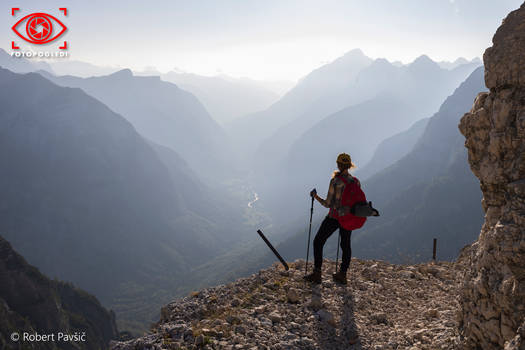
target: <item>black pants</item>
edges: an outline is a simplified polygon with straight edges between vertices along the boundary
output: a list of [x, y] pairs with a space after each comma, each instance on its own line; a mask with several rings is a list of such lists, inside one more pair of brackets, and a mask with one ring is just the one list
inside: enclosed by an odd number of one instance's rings
[[352, 231], [346, 230], [341, 227], [336, 219], [326, 216], [321, 225], [314, 239], [314, 265], [316, 269], [321, 269], [323, 257], [323, 248], [326, 241], [332, 234], [334, 232], [339, 228], [341, 236], [341, 240], [340, 244], [342, 251], [342, 261], [340, 269], [346, 272], [349, 267], [351, 259], [351, 235]]

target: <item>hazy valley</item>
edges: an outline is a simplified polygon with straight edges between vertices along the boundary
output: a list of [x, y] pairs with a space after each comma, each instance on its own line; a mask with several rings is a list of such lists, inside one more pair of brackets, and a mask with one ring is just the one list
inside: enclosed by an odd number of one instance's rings
[[[472, 162], [458, 126], [480, 92], [487, 92], [487, 60], [458, 58], [453, 61], [435, 61], [423, 53], [407, 64], [368, 56], [358, 47], [308, 73], [292, 86], [286, 79], [265, 81], [221, 75], [207, 76], [173, 70], [163, 74], [154, 68], [141, 71], [77, 61], [51, 62], [13, 58], [0, 48], [0, 161], [2, 165], [0, 180], [0, 293], [0, 346], [8, 346], [10, 331], [65, 328], [72, 331], [86, 328], [99, 343], [90, 348], [105, 347], [111, 338], [142, 335], [155, 321], [154, 334], [130, 343], [114, 344], [114, 350], [162, 344], [170, 337], [181, 347], [186, 341], [200, 348], [238, 332], [245, 343], [251, 335], [236, 327], [241, 319], [268, 332], [283, 320], [298, 322], [294, 317], [270, 317], [274, 304], [282, 303], [287, 312], [304, 312], [310, 332], [315, 327], [302, 303], [322, 292], [298, 291], [304, 260], [294, 262], [290, 273], [269, 267], [277, 260], [255, 233], [261, 228], [287, 262], [306, 258], [311, 188], [325, 196], [338, 153], [348, 152], [358, 167], [351, 173], [359, 178], [367, 197], [382, 214], [368, 219], [366, 226], [352, 233], [352, 255], [359, 271], [352, 286], [360, 291], [351, 297], [362, 312], [365, 308], [355, 298], [369, 302], [371, 293], [391, 286], [399, 296], [416, 280], [428, 280], [440, 290], [439, 298], [460, 294], [462, 280], [459, 274], [470, 266], [470, 250], [460, 251], [477, 240], [485, 218], [489, 190], [498, 191], [482, 183], [484, 175], [471, 171]], [[452, 314], [457, 305], [450, 301], [443, 312], [440, 336], [451, 337], [441, 343], [448, 347], [458, 335]], [[304, 340], [306, 330], [299, 325], [281, 331], [301, 329], [302, 335], [294, 338], [296, 348], [314, 348], [320, 344], [336, 346], [324, 338]], [[225, 323], [211, 324], [218, 313], [226, 318], [227, 310], [204, 306], [218, 301], [239, 313]], [[241, 277], [241, 282], [206, 290], [161, 309], [164, 305], [195, 290], [231, 282]], [[389, 326], [399, 322], [359, 320], [352, 323], [350, 328]], [[328, 209], [314, 205], [312, 233], [316, 232]], [[325, 258], [336, 258], [337, 232], [325, 246]], [[439, 266], [429, 267], [434, 237], [438, 242]], [[411, 325], [410, 342], [400, 336], [399, 345], [417, 342], [416, 325]], [[338, 296], [332, 292], [325, 307], [331, 313]], [[375, 269], [391, 284], [380, 287]], [[31, 310], [22, 307], [26, 299], [38, 306]], [[338, 316], [332, 323], [350, 324]], [[410, 300], [427, 312], [418, 298]], [[491, 149], [493, 159], [505, 156]], [[369, 333], [363, 344], [373, 344]], [[419, 264], [410, 268], [392, 264]], [[209, 315], [210, 324], [198, 322]], [[394, 281], [401, 275], [402, 287]], [[367, 316], [375, 319], [380, 310]]]

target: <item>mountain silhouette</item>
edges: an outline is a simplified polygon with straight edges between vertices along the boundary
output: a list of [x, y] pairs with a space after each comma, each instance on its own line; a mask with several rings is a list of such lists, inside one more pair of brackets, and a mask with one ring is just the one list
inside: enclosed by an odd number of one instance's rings
[[[2, 69], [0, 75], [2, 110], [0, 114], [0, 160], [4, 168], [0, 181], [0, 231], [27, 260], [48, 275], [72, 282], [97, 296], [104, 304], [114, 308], [121, 320], [128, 318], [143, 322], [151, 318], [160, 302], [187, 287], [184, 282], [191, 266], [202, 262], [202, 256], [212, 257], [231, 245], [242, 229], [231, 216], [223, 215], [223, 211], [217, 210], [215, 216], [206, 214], [216, 207], [228, 208], [221, 202], [214, 203], [214, 195], [209, 195], [176, 154], [169, 150], [162, 160], [150, 143], [137, 133], [129, 122], [80, 89], [59, 87], [36, 73], [21, 75]], [[209, 209], [198, 210], [197, 202], [208, 203]], [[217, 216], [229, 223], [221, 226], [213, 220]]]
[[[440, 105], [468, 75], [474, 69], [473, 65], [461, 66], [451, 71], [442, 69], [434, 62], [426, 56], [421, 56], [409, 65], [397, 67], [382, 59], [377, 60], [359, 72], [351, 88], [347, 90], [348, 96], [365, 100], [349, 106], [320, 119], [299, 135], [303, 119], [299, 118], [277, 137], [268, 139], [253, 158], [262, 162], [258, 166], [262, 169], [256, 173], [255, 178], [263, 204], [272, 210], [272, 214], [278, 221], [301, 214], [299, 198], [310, 189], [317, 186], [323, 193], [327, 184], [326, 177], [335, 167], [335, 157], [343, 151], [350, 153], [354, 162], [359, 167], [369, 162], [376, 149], [383, 140], [407, 129], [415, 122], [431, 115], [437, 111]], [[291, 201], [297, 201], [290, 204], [290, 209], [286, 211], [286, 217], [280, 205], [283, 191], [287, 192]], [[302, 182], [297, 182], [295, 174], [301, 174]], [[306, 126], [315, 119], [310, 116], [306, 121]]]
[[355, 175], [362, 181], [394, 163], [410, 152], [425, 130], [429, 120], [429, 118], [419, 120], [408, 129], [386, 139], [381, 142], [376, 149], [370, 161], [363, 167], [358, 168], [355, 172]]
[[429, 121], [425, 131], [410, 153], [394, 164], [373, 176], [364, 183], [369, 198], [374, 199], [376, 204], [383, 208], [383, 216], [381, 222], [371, 221], [367, 227], [355, 236], [355, 247], [363, 256], [372, 257], [382, 256], [392, 260], [401, 261], [405, 255], [419, 261], [431, 256], [432, 238], [438, 238], [440, 258], [450, 260], [456, 258], [461, 248], [476, 239], [483, 219], [479, 183], [468, 167], [467, 153], [464, 147], [464, 138], [456, 128], [462, 115], [469, 110], [476, 95], [485, 90], [482, 66], [473, 72], [469, 77], [443, 104], [440, 109]]
[[463, 57], [459, 57], [453, 61], [443, 61], [437, 62], [441, 68], [448, 69], [453, 69], [461, 65], [469, 63], [474, 63], [478, 65], [482, 65], [482, 60], [481, 62], [480, 58], [476, 57], [469, 61]]
[[[131, 122], [139, 133], [157, 143], [171, 148], [177, 152], [190, 164], [191, 168], [212, 180], [231, 170], [233, 152], [228, 145], [225, 132], [211, 117], [195, 96], [171, 83], [163, 81], [158, 77], [148, 77], [136, 76], [128, 69], [124, 69], [110, 75], [98, 77], [82, 78], [71, 76], [56, 77], [48, 74], [46, 78], [61, 86], [78, 87], [99, 100]], [[209, 172], [211, 168], [215, 169], [213, 175]]]
[[275, 93], [261, 86], [256, 82], [246, 79], [237, 79], [219, 76], [208, 77], [189, 73], [180, 73], [172, 71], [161, 75], [162, 79], [173, 83], [181, 88], [194, 94], [203, 104], [214, 119], [221, 124], [229, 122], [239, 117], [265, 109], [277, 100], [280, 97]]
[[[368, 198], [381, 213], [380, 218], [370, 218], [363, 228], [352, 233], [352, 251], [354, 256], [361, 258], [386, 260], [400, 263], [428, 261], [432, 256], [432, 239], [438, 237], [438, 258], [444, 260], [452, 260], [456, 258], [461, 248], [476, 239], [483, 219], [479, 183], [468, 168], [467, 153], [464, 147], [464, 139], [457, 129], [458, 122], [463, 114], [469, 110], [477, 93], [486, 89], [483, 80], [483, 66], [475, 70], [445, 101], [440, 108], [428, 121], [424, 132], [409, 153], [393, 164], [377, 173], [361, 184]], [[306, 246], [306, 215], [302, 227], [296, 227], [283, 242], [276, 247], [281, 254], [291, 260], [304, 257]], [[324, 249], [328, 257], [335, 257], [337, 237], [334, 233], [335, 238], [330, 239]], [[262, 267], [275, 259], [270, 253], [253, 266]], [[326, 212], [326, 209], [316, 205], [315, 211]], [[314, 221], [313, 232], [319, 227], [319, 221]]]
[[49, 73], [53, 73], [54, 72], [50, 64], [44, 61], [39, 61], [29, 60], [25, 58], [21, 57], [14, 57], [9, 54], [4, 50], [0, 47], [0, 67], [19, 73], [23, 73], [32, 72], [36, 71], [41, 70], [45, 71]]
[[227, 125], [227, 129], [233, 139], [234, 145], [242, 145], [244, 154], [249, 155], [256, 150], [262, 141], [306, 111], [311, 108], [310, 104], [325, 95], [327, 91], [343, 89], [354, 80], [359, 71], [370, 64], [372, 60], [363, 54], [361, 50], [355, 49], [332, 62], [313, 71], [299, 81], [296, 86], [266, 110], [239, 118]]
[[84, 77], [84, 78], [96, 76], [102, 76], [111, 74], [122, 69], [122, 68], [111, 66], [100, 66], [86, 62], [75, 60], [71, 60], [66, 60], [56, 61], [49, 63], [55, 74], [60, 76], [67, 75], [73, 75], [79, 77]]
[[[422, 55], [409, 65], [397, 67], [384, 59], [377, 59], [358, 73], [354, 80], [342, 89], [326, 91], [324, 96], [312, 103], [308, 111], [298, 116], [291, 122], [278, 130], [270, 137], [262, 142], [256, 153], [254, 159], [268, 171], [295, 168], [295, 164], [289, 167], [289, 161], [298, 158], [298, 153], [308, 155], [310, 161], [321, 162], [335, 152], [339, 154], [341, 138], [355, 139], [360, 137], [367, 138], [366, 148], [362, 143], [356, 148], [356, 142], [347, 144], [348, 149], [356, 149], [359, 154], [353, 156], [358, 165], [362, 166], [369, 161], [373, 151], [382, 140], [406, 129], [416, 121], [434, 113], [442, 102], [471, 72], [475, 68], [475, 64], [468, 64], [451, 71], [442, 69], [427, 56]], [[362, 106], [369, 106], [377, 113], [381, 113], [386, 120], [399, 105], [405, 113], [397, 124], [384, 126], [382, 121], [375, 119], [376, 125], [371, 135], [358, 129], [360, 125], [351, 121], [354, 109], [358, 105], [363, 118], [369, 114]], [[311, 141], [314, 134], [316, 139], [337, 139], [329, 154], [330, 143], [324, 142], [314, 151], [314, 145]], [[385, 98], [396, 102], [391, 106], [385, 105]], [[332, 129], [341, 134], [337, 137], [329, 133]], [[383, 105], [384, 110], [380, 111], [373, 105]], [[331, 117], [333, 125], [324, 127], [328, 122]], [[344, 136], [345, 129], [348, 136]]]

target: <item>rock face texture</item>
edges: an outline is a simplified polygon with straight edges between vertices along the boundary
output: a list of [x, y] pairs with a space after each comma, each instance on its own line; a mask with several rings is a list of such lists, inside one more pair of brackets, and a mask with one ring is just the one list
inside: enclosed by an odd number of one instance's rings
[[471, 168], [480, 181], [483, 194], [482, 206], [486, 214], [479, 240], [464, 251], [460, 259], [468, 266], [461, 289], [461, 301], [460, 325], [465, 341], [465, 349], [525, 349], [525, 3], [519, 9], [510, 13], [494, 36], [492, 47], [487, 49], [484, 55], [485, 81], [491, 92], [478, 94], [471, 112], [464, 115], [459, 127], [466, 140]]
[[147, 336], [125, 342], [113, 342], [111, 350], [162, 349], [222, 349], [226, 350], [239, 349], [326, 350], [345, 349], [421, 350], [456, 349], [459, 341], [459, 335], [457, 329], [458, 291], [464, 266], [458, 263], [445, 263], [409, 265], [395, 265], [380, 261], [354, 259], [349, 274], [349, 284], [345, 286], [335, 284], [330, 276], [334, 271], [334, 261], [325, 260], [323, 267], [323, 284], [313, 285], [303, 282], [304, 270], [304, 259], [289, 263], [291, 269], [285, 272], [279, 264], [232, 283], [202, 290], [167, 305], [161, 310], [161, 319]]

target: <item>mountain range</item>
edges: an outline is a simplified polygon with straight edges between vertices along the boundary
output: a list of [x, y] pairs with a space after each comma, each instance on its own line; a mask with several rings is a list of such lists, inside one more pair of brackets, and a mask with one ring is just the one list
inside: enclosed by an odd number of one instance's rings
[[436, 111], [440, 104], [470, 73], [479, 64], [473, 63], [463, 64], [452, 70], [444, 69], [425, 55], [421, 56], [409, 65], [397, 66], [384, 59], [373, 60], [365, 55], [361, 50], [356, 49], [349, 52], [335, 61], [315, 70], [304, 78], [281, 99], [265, 111], [238, 119], [226, 127], [235, 141], [245, 145], [245, 153], [251, 150], [256, 155], [251, 158], [263, 162], [262, 166], [272, 168], [279, 167], [295, 142], [305, 133], [328, 116], [339, 112], [347, 107], [368, 101], [383, 95], [391, 95], [414, 107], [414, 113], [419, 113], [417, 120]]
[[[358, 72], [353, 80], [347, 82], [347, 88], [325, 92], [324, 97], [311, 103], [309, 111], [302, 113], [286, 125], [280, 128], [270, 137], [263, 141], [258, 149], [251, 158], [254, 171], [253, 180], [265, 206], [272, 209], [271, 214], [281, 221], [299, 213], [293, 211], [300, 206], [303, 194], [315, 187], [323, 191], [327, 185], [326, 177], [335, 167], [335, 159], [340, 152], [349, 152], [357, 166], [363, 166], [369, 162], [382, 141], [406, 130], [417, 121], [428, 117], [435, 113], [444, 100], [476, 67], [471, 63], [459, 66], [452, 70], [443, 69], [428, 57], [423, 55], [410, 64], [398, 67], [383, 59], [379, 59], [372, 61]], [[283, 192], [289, 197], [289, 208], [284, 216], [281, 205]], [[350, 105], [330, 114], [323, 114], [335, 106], [342, 106], [346, 103]], [[352, 52], [354, 57], [365, 56], [360, 52]], [[297, 181], [297, 174], [301, 174], [301, 181]], [[405, 154], [391, 153], [400, 157]], [[390, 159], [390, 164], [399, 159]]]
[[0, 231], [27, 260], [48, 275], [72, 282], [98, 297], [103, 304], [113, 308], [122, 322], [132, 319], [135, 323], [126, 325], [125, 329], [143, 329], [144, 321], [154, 319], [158, 304], [188, 288], [185, 281], [192, 267], [203, 263], [202, 256], [210, 258], [236, 245], [245, 229], [243, 219], [236, 215], [235, 205], [217, 196], [204, 185], [174, 151], [152, 143], [137, 133], [128, 121], [80, 89], [59, 87], [35, 72], [23, 75], [0, 69], [0, 101], [3, 107], [0, 113], [0, 160], [4, 165], [0, 185]]
[[86, 78], [88, 77], [109, 75], [123, 69], [121, 67], [115, 66], [102, 66], [96, 65], [86, 62], [75, 60], [67, 59], [69, 60], [60, 60], [52, 62], [50, 64], [53, 73], [58, 76], [69, 75]]
[[365, 256], [400, 260], [403, 255], [421, 261], [431, 257], [431, 238], [437, 238], [440, 243], [439, 255], [441, 259], [452, 260], [457, 256], [461, 248], [476, 239], [483, 220], [479, 182], [473, 175], [468, 166], [467, 153], [464, 147], [464, 137], [459, 133], [457, 126], [464, 113], [468, 112], [477, 94], [486, 90], [483, 75], [484, 71], [481, 66], [471, 74], [442, 105], [439, 110], [429, 121], [425, 131], [410, 153], [394, 164], [373, 176], [364, 183], [369, 199], [377, 198], [376, 203], [383, 208], [384, 216], [380, 221], [373, 222], [356, 236], [356, 248]]
[[[352, 235], [352, 254], [358, 258], [377, 259], [400, 263], [412, 263], [428, 261], [432, 258], [432, 240], [437, 237], [437, 259], [442, 260], [455, 260], [461, 248], [475, 240], [483, 220], [479, 183], [469, 169], [463, 137], [456, 128], [462, 115], [469, 110], [476, 95], [486, 89], [483, 78], [483, 66], [475, 70], [443, 103], [437, 112], [430, 118], [416, 123], [412, 128], [422, 126], [417, 123], [426, 124], [424, 130], [409, 152], [396, 161], [362, 182], [367, 197], [380, 212], [381, 216], [377, 218], [371, 217], [362, 229], [356, 230]], [[295, 225], [279, 235], [285, 239], [276, 245], [276, 249], [287, 261], [305, 257], [308, 233], [309, 199], [305, 194], [300, 207], [303, 213]], [[232, 278], [252, 273], [274, 262], [276, 258], [271, 252], [265, 252], [261, 245], [236, 257], [236, 261], [242, 260], [251, 262], [242, 266], [230, 265], [226, 259], [218, 257], [214, 263], [222, 269], [229, 270]], [[316, 203], [314, 209], [314, 219], [312, 227], [312, 241], [327, 210]], [[325, 257], [336, 258], [337, 232], [335, 232], [324, 247]], [[395, 136], [396, 139], [406, 137], [414, 130], [410, 130]], [[213, 279], [216, 284], [221, 279]], [[279, 242], [275, 236], [274, 243]]]
[[224, 76], [205, 76], [194, 74], [171, 71], [160, 76], [163, 80], [174, 83], [181, 88], [194, 94], [203, 104], [212, 117], [218, 122], [223, 125], [235, 119], [247, 114], [263, 110], [279, 99], [279, 95], [265, 87], [259, 82], [247, 79], [237, 79]]
[[[57, 76], [48, 72], [20, 75], [1, 68], [0, 158], [6, 169], [0, 181], [0, 232], [33, 264], [47, 274], [71, 282], [97, 296], [103, 304], [116, 310], [120, 327], [137, 332], [156, 317], [156, 308], [170, 298], [188, 292], [191, 288], [238, 276], [274, 260], [254, 241], [254, 216], [269, 214], [272, 219], [267, 234], [274, 242], [282, 241], [278, 248], [287, 259], [302, 257], [309, 190], [316, 185], [323, 193], [337, 153], [347, 150], [362, 168], [358, 172], [368, 197], [383, 212], [379, 220], [370, 219], [364, 230], [354, 233], [354, 250], [357, 255], [394, 261], [425, 260], [432, 237], [438, 236], [441, 257], [453, 260], [460, 245], [469, 243], [481, 223], [480, 194], [476, 179], [467, 171], [462, 139], [455, 125], [471, 104], [475, 94], [484, 89], [479, 68], [447, 98], [476, 66], [471, 62], [444, 69], [424, 55], [408, 65], [397, 65], [382, 59], [371, 60], [358, 49], [314, 71], [267, 110], [237, 119], [227, 125], [228, 133], [213, 118], [197, 97], [179, 86], [152, 76], [135, 76], [129, 69], [98, 77]], [[260, 197], [254, 208], [238, 201], [243, 195], [228, 192], [247, 191], [237, 166], [250, 170], [250, 181]], [[318, 226], [321, 211], [315, 210], [314, 229]], [[234, 89], [225, 99], [235, 100]], [[423, 231], [429, 221], [433, 231]], [[332, 238], [327, 249], [335, 251]]]
[[44, 61], [29, 60], [25, 58], [12, 56], [0, 47], [0, 67], [2, 67], [18, 73], [25, 73], [40, 70], [46, 71], [50, 73], [54, 72], [50, 64]]
[[[300, 135], [287, 135], [290, 147], [282, 146], [281, 151], [289, 150], [291, 159], [298, 153], [313, 154], [300, 143], [311, 145], [316, 144], [309, 141], [313, 135], [322, 139], [329, 137], [339, 139], [343, 143], [348, 139], [347, 143], [334, 145], [331, 149], [336, 151], [345, 146], [354, 153], [353, 158], [359, 165], [369, 161], [373, 151], [383, 139], [407, 128], [416, 121], [434, 113], [442, 102], [474, 69], [475, 65], [460, 66], [452, 71], [444, 70], [426, 56], [421, 56], [409, 65], [402, 67], [396, 67], [385, 60], [378, 59], [357, 75], [354, 86], [336, 93], [346, 95], [346, 100], [363, 101], [349, 104], [342, 109], [335, 113], [326, 115]], [[368, 132], [360, 129], [362, 123], [365, 119], [375, 126]], [[322, 130], [339, 130], [341, 135], [330, 135]], [[389, 113], [403, 113], [401, 118], [389, 118]], [[261, 150], [260, 156], [274, 157], [274, 154]], [[328, 155], [328, 150], [324, 152], [322, 143], [317, 153]], [[361, 143], [362, 139], [358, 141], [356, 137], [367, 138], [366, 146]], [[294, 125], [304, 122], [304, 118], [298, 118]], [[378, 119], [371, 121], [374, 117], [368, 119], [368, 115], [376, 115]], [[275, 144], [275, 139], [272, 138], [268, 144]]]
[[[476, 238], [483, 219], [479, 183], [469, 169], [463, 136], [459, 132], [457, 128], [460, 117], [469, 110], [476, 95], [481, 91], [485, 90], [482, 67], [475, 70], [445, 101], [440, 108], [428, 121], [424, 132], [409, 153], [393, 164], [372, 176], [361, 184], [368, 198], [381, 213], [379, 218], [370, 218], [363, 228], [354, 232], [352, 236], [352, 251], [356, 257], [371, 259], [383, 259], [394, 262], [402, 263], [428, 261], [432, 256], [432, 238], [438, 238], [438, 259], [447, 260], [454, 260], [463, 246], [472, 242]], [[277, 249], [288, 259], [301, 258], [305, 251], [305, 232], [298, 228], [296, 234], [281, 244]], [[329, 257], [336, 251], [337, 233], [335, 233], [325, 248], [326, 253]], [[269, 254], [267, 262], [273, 260]], [[314, 229], [320, 224], [316, 222]]]
[[453, 61], [441, 61], [437, 62], [441, 68], [449, 69], [453, 69], [459, 66], [464, 64], [473, 63], [477, 65], [482, 65], [482, 60], [478, 57], [476, 57], [471, 60], [470, 61], [463, 57], [459, 57]]
[[361, 50], [357, 49], [349, 52], [336, 60], [313, 71], [298, 82], [296, 86], [266, 110], [236, 119], [226, 126], [233, 140], [234, 144], [242, 146], [245, 155], [249, 155], [255, 151], [263, 140], [270, 136], [280, 128], [311, 108], [310, 104], [316, 101], [328, 92], [343, 89], [352, 81], [361, 70], [369, 65], [372, 60], [364, 55]]
[[233, 165], [235, 157], [224, 130], [212, 118], [200, 102], [195, 96], [171, 83], [163, 81], [158, 77], [152, 77], [134, 76], [130, 69], [125, 69], [109, 75], [97, 77], [85, 78], [70, 76], [63, 76], [59, 77], [49, 74], [41, 73], [48, 79], [61, 86], [74, 87], [80, 88], [106, 105], [114, 111], [120, 114], [132, 124], [140, 134], [157, 143], [177, 151], [190, 164], [191, 168], [198, 172], [207, 179], [213, 180], [230, 172]]

